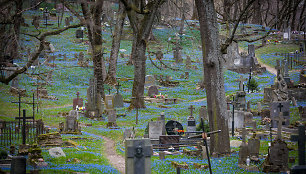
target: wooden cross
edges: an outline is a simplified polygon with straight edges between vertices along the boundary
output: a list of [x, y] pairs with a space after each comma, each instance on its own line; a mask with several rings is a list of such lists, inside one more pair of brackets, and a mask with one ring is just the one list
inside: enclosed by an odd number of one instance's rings
[[190, 107], [187, 109], [190, 109], [191, 115], [190, 115], [192, 118], [193, 114], [193, 110], [195, 109], [191, 104]]

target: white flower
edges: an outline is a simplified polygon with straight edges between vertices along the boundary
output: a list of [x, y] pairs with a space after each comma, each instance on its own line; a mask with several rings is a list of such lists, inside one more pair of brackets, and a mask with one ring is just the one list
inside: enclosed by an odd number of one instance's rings
[[119, 49], [120, 52], [125, 52], [127, 50], [123, 49]]

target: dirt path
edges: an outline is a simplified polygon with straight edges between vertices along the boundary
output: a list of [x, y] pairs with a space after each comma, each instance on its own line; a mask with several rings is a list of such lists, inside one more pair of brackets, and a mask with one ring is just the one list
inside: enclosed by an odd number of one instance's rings
[[105, 141], [105, 153], [107, 158], [112, 166], [118, 170], [121, 174], [124, 174], [125, 172], [125, 160], [122, 156], [117, 154], [115, 147], [115, 142], [109, 138], [102, 136], [102, 137]]
[[261, 66], [266, 68], [266, 70], [275, 75], [277, 75], [277, 70], [274, 68], [266, 64], [265, 64], [258, 60], [258, 61]]

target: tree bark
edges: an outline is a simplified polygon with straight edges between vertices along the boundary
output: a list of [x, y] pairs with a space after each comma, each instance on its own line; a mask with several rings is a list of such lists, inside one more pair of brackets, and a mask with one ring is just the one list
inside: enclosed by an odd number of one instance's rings
[[124, 24], [124, 20], [126, 15], [125, 11], [124, 6], [123, 4], [119, 2], [119, 7], [117, 19], [117, 23], [116, 23], [113, 35], [112, 45], [112, 49], [111, 49], [109, 65], [107, 79], [106, 77], [105, 83], [111, 84], [115, 84], [116, 82], [116, 75], [117, 63], [118, 55], [120, 47], [120, 42], [123, 28]]
[[205, 84], [206, 90], [209, 119], [210, 131], [221, 130], [220, 134], [215, 134], [211, 136], [210, 143], [210, 147], [211, 153], [215, 153], [217, 155], [227, 154], [230, 153], [230, 147], [228, 126], [227, 123], [228, 117], [226, 109], [226, 105], [224, 83], [223, 60], [218, 37], [219, 35], [218, 27], [215, 9], [213, 0], [195, 0], [199, 17], [201, 38], [202, 42], [203, 62]]

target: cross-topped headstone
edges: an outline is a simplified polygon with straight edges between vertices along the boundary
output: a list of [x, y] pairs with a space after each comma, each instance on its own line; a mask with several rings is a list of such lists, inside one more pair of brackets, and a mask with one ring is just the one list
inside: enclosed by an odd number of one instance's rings
[[239, 76], [241, 77], [237, 80], [235, 80], [239, 82], [239, 91], [243, 91], [244, 90], [243, 83], [243, 82], [247, 80], [245, 77], [244, 79], [242, 75]]
[[190, 111], [190, 115], [192, 118], [193, 114], [193, 110], [195, 109], [191, 104], [189, 108], [188, 108]]

